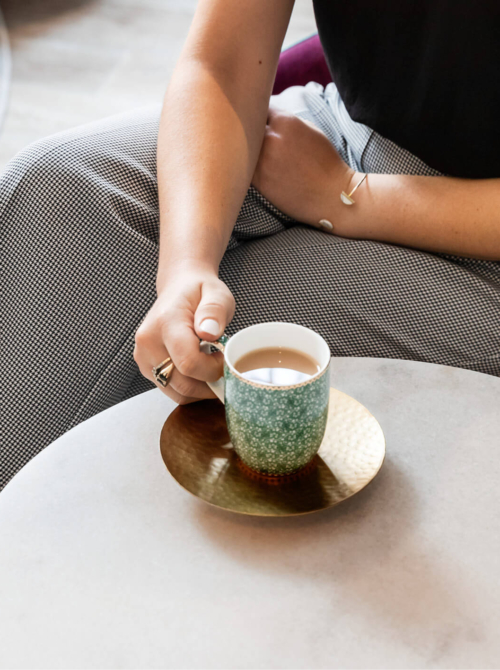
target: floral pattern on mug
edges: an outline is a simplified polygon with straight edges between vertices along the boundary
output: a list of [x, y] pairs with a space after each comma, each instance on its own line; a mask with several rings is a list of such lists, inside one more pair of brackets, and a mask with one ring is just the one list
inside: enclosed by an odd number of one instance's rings
[[325, 432], [328, 411], [330, 380], [329, 367], [315, 380], [294, 388], [286, 389], [260, 388], [252, 385], [233, 375], [226, 364], [224, 368], [226, 420], [233, 445], [240, 458], [252, 469], [268, 474], [288, 474], [299, 469], [308, 463], [318, 451]]

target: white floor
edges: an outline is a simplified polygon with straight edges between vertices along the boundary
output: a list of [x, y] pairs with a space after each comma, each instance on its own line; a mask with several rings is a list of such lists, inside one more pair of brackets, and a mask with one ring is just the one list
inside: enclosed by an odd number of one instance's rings
[[[161, 100], [187, 34], [197, 4], [196, 0], [2, 0], [2, 6], [9, 29], [13, 57], [12, 87], [7, 115], [0, 139], [0, 167], [31, 141], [69, 127], [138, 106]], [[316, 27], [311, 0], [297, 0], [283, 48], [316, 31]]]

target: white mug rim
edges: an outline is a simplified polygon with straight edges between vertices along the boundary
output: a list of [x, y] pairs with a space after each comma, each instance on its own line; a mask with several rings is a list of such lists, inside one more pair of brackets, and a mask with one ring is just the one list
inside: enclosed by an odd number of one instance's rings
[[[268, 322], [263, 322], [246, 327], [238, 331], [233, 335], [228, 337], [228, 340], [224, 346], [224, 361], [233, 375], [244, 382], [257, 386], [265, 388], [273, 389], [279, 388], [266, 384], [256, 384], [243, 377], [233, 366], [228, 357], [228, 349], [230, 349], [230, 344], [241, 335], [248, 334], [248, 331], [257, 330], [262, 327], [276, 325], [280, 327], [285, 326], [290, 326], [307, 331], [316, 337], [320, 339], [327, 349], [328, 353], [327, 360], [314, 375], [297, 385], [289, 385], [291, 386], [299, 386], [313, 382], [323, 374], [330, 364], [331, 360], [329, 347], [325, 339], [318, 333], [310, 328], [291, 322], [272, 321]], [[286, 388], [288, 385], [284, 385], [280, 388]]]

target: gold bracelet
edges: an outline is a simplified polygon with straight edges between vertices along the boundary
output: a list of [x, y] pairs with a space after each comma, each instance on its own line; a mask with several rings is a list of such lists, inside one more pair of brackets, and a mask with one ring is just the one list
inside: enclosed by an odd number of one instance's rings
[[345, 191], [341, 191], [340, 198], [341, 200], [344, 204], [349, 205], [353, 205], [355, 201], [351, 197], [353, 194], [363, 182], [366, 179], [367, 175], [366, 173], [353, 189], [348, 195]]
[[[340, 198], [343, 203], [347, 205], [352, 205], [356, 202], [351, 197], [358, 188], [361, 185], [368, 175], [365, 174], [348, 195], [345, 191], [341, 191]], [[325, 219], [321, 219], [319, 222], [320, 227], [326, 230], [333, 231], [333, 225], [329, 220]]]

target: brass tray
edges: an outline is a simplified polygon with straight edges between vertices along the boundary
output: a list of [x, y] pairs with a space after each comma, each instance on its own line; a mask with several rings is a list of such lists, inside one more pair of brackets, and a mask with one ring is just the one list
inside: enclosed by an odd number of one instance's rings
[[244, 466], [232, 447], [226, 426], [224, 405], [218, 400], [207, 400], [177, 407], [167, 419], [161, 431], [160, 444], [162, 457], [169, 472], [183, 488], [211, 505], [246, 515], [279, 517], [301, 515], [329, 508], [350, 497], [365, 487], [378, 474], [385, 456], [385, 439], [379, 423], [362, 404], [341, 391], [331, 388], [327, 428], [319, 452], [312, 463], [300, 473], [280, 478], [259, 476]]

